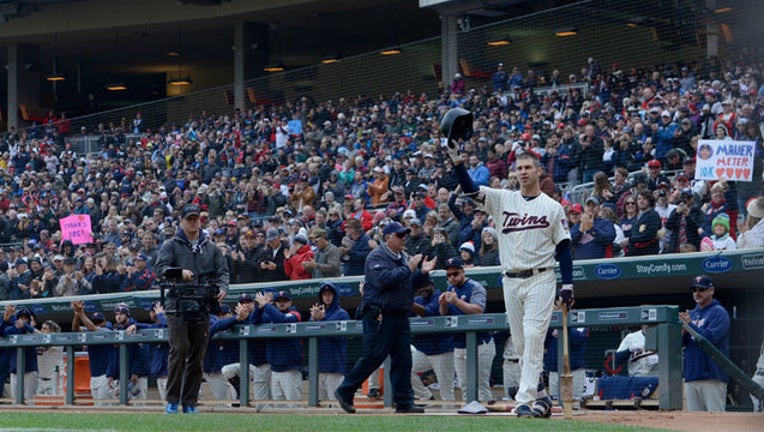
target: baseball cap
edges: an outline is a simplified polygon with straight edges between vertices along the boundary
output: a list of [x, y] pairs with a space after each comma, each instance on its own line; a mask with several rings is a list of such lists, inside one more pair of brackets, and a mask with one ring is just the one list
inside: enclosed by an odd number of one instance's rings
[[24, 258], [18, 258], [15, 262], [15, 266], [24, 265], [28, 264]]
[[243, 302], [252, 302], [254, 301], [252, 295], [248, 293], [241, 293], [238, 298], [238, 302], [242, 303]]
[[127, 304], [123, 303], [120, 303], [116, 305], [114, 309], [114, 313], [121, 313], [130, 316], [130, 310]]
[[56, 261], [64, 261], [65, 257], [63, 255], [59, 254], [58, 254], [54, 256], [53, 260]]
[[280, 236], [279, 231], [275, 229], [269, 229], [266, 234], [266, 241], [272, 241], [279, 238]]
[[406, 233], [406, 234], [410, 232], [410, 229], [404, 227], [398, 222], [394, 221], [385, 226], [383, 231], [383, 235], [393, 234], [399, 234]]
[[593, 203], [594, 205], [599, 206], [600, 204], [599, 200], [596, 197], [592, 196], [591, 196], [586, 199], [585, 204]]
[[661, 167], [661, 163], [659, 160], [655, 159], [648, 161], [648, 167], [653, 168], [651, 167], [656, 167], [660, 168]]
[[274, 300], [283, 299], [281, 298], [291, 301], [292, 299], [290, 292], [285, 290], [280, 290], [282, 291], [278, 291], [274, 297]]
[[96, 312], [92, 314], [91, 320], [93, 323], [97, 323], [102, 322], [106, 320], [104, 315], [100, 312]]
[[148, 257], [143, 253], [138, 253], [140, 254], [136, 255], [135, 259], [138, 260], [144, 261], [148, 261]]
[[582, 213], [583, 209], [582, 205], [580, 203], [576, 203], [570, 206], [570, 213], [578, 213], [578, 214]]
[[185, 219], [191, 216], [197, 216], [197, 218], [200, 214], [200, 207], [194, 204], [189, 204], [183, 207], [181, 215], [183, 219]]
[[19, 318], [23, 315], [29, 318], [31, 318], [31, 312], [26, 308], [21, 308], [17, 311], [16, 315], [18, 319]]
[[70, 257], [66, 257], [63, 262], [64, 265], [70, 265], [75, 263], [75, 261], [74, 259]]
[[422, 226], [422, 222], [417, 218], [411, 218], [413, 219], [409, 220], [409, 226], [415, 225], [420, 227]]
[[444, 266], [445, 269], [452, 268], [463, 268], [463, 263], [461, 259], [457, 257], [447, 259]]
[[220, 314], [227, 314], [232, 313], [232, 311], [229, 305], [225, 304], [224, 304], [220, 306]]
[[412, 209], [409, 209], [405, 211], [404, 212], [402, 216], [403, 219], [410, 218], [417, 218], [416, 211]]
[[308, 239], [306, 235], [299, 233], [301, 234], [297, 234], [292, 241], [302, 243], [303, 245], [307, 245], [309, 243]]
[[692, 289], [696, 288], [700, 288], [704, 290], [708, 289], [714, 286], [712, 280], [709, 276], [705, 275], [694, 276], [691, 287]]

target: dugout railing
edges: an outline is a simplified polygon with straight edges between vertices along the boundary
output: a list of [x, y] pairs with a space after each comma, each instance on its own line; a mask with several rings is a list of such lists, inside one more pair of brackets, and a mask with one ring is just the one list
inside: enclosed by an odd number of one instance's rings
[[[647, 348], [659, 352], [659, 408], [663, 410], [682, 409], [682, 386], [681, 326], [678, 317], [678, 307], [662, 305], [633, 307], [572, 310], [568, 320], [571, 326], [589, 328], [618, 325], [649, 325]], [[128, 405], [128, 368], [127, 345], [135, 343], [159, 343], [167, 341], [167, 329], [145, 329], [128, 336], [125, 331], [105, 331], [101, 332], [28, 334], [6, 336], [0, 340], [0, 349], [14, 349], [18, 365], [25, 364], [25, 347], [65, 346], [67, 371], [74, 371], [75, 351], [76, 346], [110, 344], [119, 346], [120, 378], [119, 404]], [[318, 338], [333, 336], [359, 337], [363, 334], [361, 321], [349, 320], [345, 321], [325, 321], [290, 324], [237, 325], [232, 333], [216, 335], [213, 339], [240, 340], [240, 364], [248, 364], [248, 340], [254, 338], [270, 339], [277, 338], [307, 338], [308, 394], [308, 406], [318, 406]], [[441, 333], [466, 333], [467, 359], [468, 401], [477, 400], [477, 332], [509, 329], [505, 314], [484, 314], [417, 318], [410, 318], [412, 334]], [[64, 400], [67, 405], [75, 404], [74, 386], [74, 373], [67, 373]], [[24, 404], [24, 374], [17, 374], [15, 403]], [[561, 312], [555, 312], [549, 326], [559, 329], [562, 325]], [[240, 393], [240, 406], [250, 406], [249, 390]], [[240, 382], [249, 383], [249, 368], [241, 368]], [[385, 392], [384, 406], [392, 407], [392, 392]], [[390, 388], [389, 376], [385, 374], [386, 388]], [[560, 371], [562, 359], [560, 354]]]

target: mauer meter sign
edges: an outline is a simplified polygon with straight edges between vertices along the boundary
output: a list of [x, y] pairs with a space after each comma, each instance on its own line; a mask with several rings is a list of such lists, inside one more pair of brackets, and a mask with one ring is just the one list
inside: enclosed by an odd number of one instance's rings
[[700, 140], [698, 146], [696, 154], [696, 165], [695, 178], [699, 180], [717, 180], [724, 179], [732, 181], [744, 181], [749, 182], [753, 181], [753, 173], [755, 142], [749, 141], [713, 140]]

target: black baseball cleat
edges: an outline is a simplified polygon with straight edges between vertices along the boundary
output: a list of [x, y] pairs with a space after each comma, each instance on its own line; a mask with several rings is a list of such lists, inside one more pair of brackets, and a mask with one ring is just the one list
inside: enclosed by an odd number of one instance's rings
[[414, 405], [409, 405], [411, 406], [404, 407], [400, 407], [396, 408], [395, 413], [402, 414], [421, 414], [425, 412], [425, 409], [422, 407]]
[[551, 398], [546, 396], [536, 400], [531, 406], [531, 410], [536, 413], [538, 417], [545, 418], [550, 418], [552, 413], [551, 409], [553, 405]]
[[374, 388], [373, 388], [368, 391], [367, 396], [370, 399], [377, 399], [380, 397], [380, 393], [378, 389]]
[[340, 406], [344, 411], [348, 413], [353, 414], [357, 411], [356, 410], [353, 405], [352, 402], [347, 402], [342, 396], [337, 389], [336, 391], [335, 389], [334, 395], [336, 398]]
[[541, 415], [533, 410], [527, 405], [523, 404], [516, 407], [515, 411], [518, 418], [541, 418]]

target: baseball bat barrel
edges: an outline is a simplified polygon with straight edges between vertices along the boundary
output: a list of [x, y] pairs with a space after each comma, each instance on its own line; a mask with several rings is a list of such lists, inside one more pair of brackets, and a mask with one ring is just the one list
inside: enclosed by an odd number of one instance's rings
[[563, 342], [563, 373], [560, 377], [560, 394], [564, 407], [564, 417], [567, 419], [572, 419], [573, 393], [573, 378], [570, 369], [569, 349], [568, 328], [567, 322], [568, 314], [568, 310], [566, 305], [562, 302], [561, 303]]

